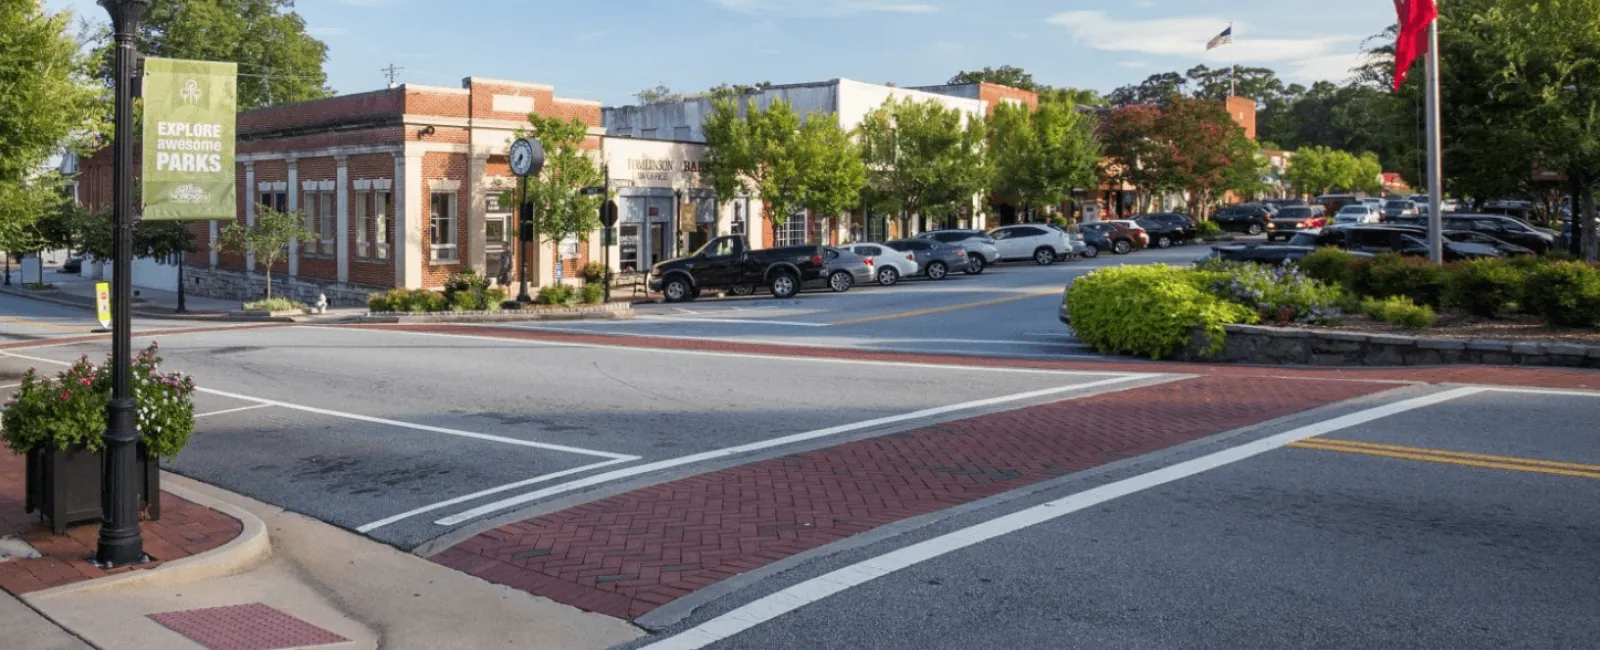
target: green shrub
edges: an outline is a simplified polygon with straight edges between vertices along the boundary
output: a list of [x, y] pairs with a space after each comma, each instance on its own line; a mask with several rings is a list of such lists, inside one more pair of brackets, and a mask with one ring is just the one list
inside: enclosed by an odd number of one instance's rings
[[1424, 259], [1407, 257], [1394, 253], [1383, 253], [1357, 264], [1352, 274], [1350, 287], [1358, 295], [1364, 298], [1385, 298], [1393, 296], [1406, 296], [1416, 303], [1432, 307], [1440, 304], [1446, 272]]
[[448, 294], [446, 300], [449, 306], [450, 311], [461, 312], [482, 311], [481, 296], [475, 295], [471, 292], [462, 291], [452, 294]]
[[1312, 252], [1300, 261], [1299, 266], [1307, 276], [1328, 285], [1342, 287], [1349, 287], [1356, 268], [1362, 260], [1351, 253], [1336, 248], [1326, 247]]
[[604, 263], [596, 261], [588, 263], [583, 269], [583, 276], [586, 284], [593, 284], [602, 283], [606, 276], [609, 267]]
[[581, 299], [584, 304], [601, 304], [605, 299], [605, 288], [603, 284], [586, 284], [581, 291]]
[[370, 313], [384, 313], [394, 311], [391, 301], [387, 292], [369, 294], [367, 305]]
[[243, 303], [243, 309], [247, 311], [284, 311], [304, 308], [299, 302], [287, 298], [277, 297]]
[[1444, 299], [1445, 304], [1473, 315], [1491, 318], [1516, 311], [1527, 273], [1522, 268], [1500, 259], [1491, 259], [1467, 261], [1449, 272], [1446, 279]]
[[1384, 299], [1368, 299], [1362, 302], [1362, 311], [1375, 320], [1412, 329], [1421, 329], [1432, 326], [1436, 321], [1436, 313], [1431, 307], [1414, 303], [1408, 296], [1392, 296]]
[[1581, 327], [1600, 326], [1600, 270], [1580, 262], [1555, 262], [1536, 268], [1528, 274], [1524, 283], [1521, 298], [1525, 311], [1541, 316], [1551, 325], [1565, 327]]
[[1189, 343], [1194, 327], [1202, 327], [1211, 353], [1221, 349], [1226, 324], [1255, 322], [1255, 314], [1247, 308], [1221, 299], [1207, 292], [1205, 285], [1216, 278], [1216, 274], [1160, 265], [1112, 267], [1096, 271], [1073, 281], [1066, 298], [1072, 325], [1078, 337], [1101, 352], [1145, 355], [1158, 359], [1170, 356]]
[[554, 284], [540, 289], [536, 299], [537, 303], [543, 305], [563, 305], [570, 304], [574, 299], [574, 292], [572, 287], [564, 284]]
[[485, 291], [485, 297], [486, 309], [490, 311], [496, 311], [501, 309], [503, 304], [507, 299], [507, 292], [505, 288], [499, 287], [493, 287]]
[[1224, 233], [1220, 226], [1214, 222], [1210, 221], [1199, 221], [1197, 224], [1197, 235], [1203, 238], [1208, 238], [1220, 236]]
[[1214, 295], [1243, 306], [1256, 313], [1259, 320], [1283, 324], [1292, 323], [1326, 324], [1337, 321], [1341, 315], [1340, 304], [1343, 293], [1342, 289], [1313, 280], [1294, 266], [1270, 267], [1247, 263], [1224, 263], [1203, 264], [1200, 271], [1214, 273], [1216, 277], [1208, 277], [1206, 286]]
[[[0, 438], [8, 448], [19, 453], [45, 449], [98, 451], [103, 448], [102, 432], [105, 426], [105, 409], [112, 390], [112, 370], [110, 362], [97, 366], [83, 357], [53, 379], [42, 377], [31, 367], [23, 376], [19, 387], [0, 412]], [[157, 345], [153, 343], [132, 360], [133, 397], [136, 405], [136, 424], [145, 447], [153, 456], [169, 459], [175, 457], [189, 441], [194, 426], [193, 397], [195, 386], [192, 377], [176, 373], [161, 373]]]
[[467, 269], [451, 276], [445, 283], [444, 292], [446, 302], [452, 311], [480, 311], [488, 308], [486, 293], [489, 287], [489, 279], [473, 269]]

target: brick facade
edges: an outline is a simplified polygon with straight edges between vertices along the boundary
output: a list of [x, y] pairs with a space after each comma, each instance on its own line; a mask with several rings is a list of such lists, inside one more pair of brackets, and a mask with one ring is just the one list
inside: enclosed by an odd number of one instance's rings
[[1255, 140], [1257, 136], [1256, 123], [1256, 100], [1250, 98], [1234, 96], [1228, 96], [1225, 101], [1224, 106], [1232, 118], [1246, 130], [1247, 135], [1251, 140]]
[[[239, 114], [236, 150], [237, 222], [243, 223], [261, 197], [261, 184], [284, 183], [285, 203], [308, 215], [308, 225], [319, 232], [318, 241], [300, 242], [292, 264], [282, 259], [272, 271], [310, 286], [325, 286], [341, 295], [357, 295], [362, 287], [440, 287], [451, 274], [484, 263], [483, 237], [473, 238], [471, 227], [483, 228], [488, 178], [509, 176], [504, 145], [529, 114], [579, 119], [593, 128], [601, 125], [600, 103], [555, 96], [553, 87], [536, 84], [469, 78], [458, 88], [407, 85], [364, 93], [265, 108]], [[78, 182], [81, 203], [93, 210], [111, 205], [112, 160], [109, 146], [82, 160]], [[436, 264], [432, 258], [432, 194], [441, 188], [453, 192], [455, 260]], [[212, 223], [191, 223], [198, 251], [185, 256], [188, 264], [219, 269], [260, 273], [261, 268], [246, 269], [247, 256], [236, 252], [212, 252]], [[566, 277], [578, 276], [591, 255], [588, 244], [580, 244], [578, 256], [567, 259]], [[541, 243], [550, 267], [546, 280], [553, 275], [557, 256], [554, 245]], [[330, 196], [330, 221], [319, 217], [323, 192]], [[421, 237], [406, 238], [407, 217], [416, 221], [411, 231]], [[593, 136], [583, 146], [598, 150], [602, 141]], [[382, 223], [363, 217], [383, 208]], [[406, 170], [407, 161], [421, 164], [418, 170]], [[229, 223], [216, 223], [218, 233]]]
[[986, 102], [988, 111], [991, 115], [997, 106], [1007, 102], [1018, 102], [1027, 106], [1031, 111], [1038, 108], [1038, 95], [1034, 92], [986, 82], [978, 83], [979, 89], [979, 98]]

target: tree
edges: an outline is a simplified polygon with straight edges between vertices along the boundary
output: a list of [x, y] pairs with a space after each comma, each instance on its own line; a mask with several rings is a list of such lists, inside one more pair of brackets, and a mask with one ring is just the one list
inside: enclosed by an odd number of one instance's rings
[[1213, 102], [1174, 96], [1160, 110], [1154, 126], [1150, 159], [1146, 165], [1155, 186], [1187, 189], [1196, 212], [1203, 217], [1211, 204], [1225, 191], [1238, 189], [1244, 175], [1239, 166], [1259, 165], [1254, 144], [1224, 108]]
[[855, 144], [841, 128], [835, 114], [811, 113], [803, 123], [786, 101], [774, 100], [766, 110], [760, 110], [753, 98], [745, 102], [742, 112], [740, 102], [726, 97], [714, 100], [712, 114], [703, 122], [710, 170], [702, 175], [716, 191], [719, 201], [731, 200], [748, 191], [761, 198], [768, 218], [779, 225], [804, 208], [823, 216], [833, 216], [857, 204], [866, 175]]
[[830, 114], [812, 113], [801, 126], [792, 151], [794, 166], [802, 176], [804, 189], [803, 206], [814, 214], [829, 217], [842, 214], [860, 203], [861, 192], [867, 181], [867, 172], [857, 144], [840, 126], [836, 117]]
[[1106, 159], [1099, 169], [1113, 187], [1132, 186], [1136, 190], [1140, 210], [1144, 209], [1153, 193], [1179, 189], [1174, 187], [1158, 186], [1152, 173], [1157, 154], [1157, 124], [1160, 117], [1160, 108], [1150, 104], [1134, 104], [1109, 110], [1103, 137]]
[[729, 84], [725, 82], [717, 85], [698, 95], [699, 97], [722, 98], [736, 98], [771, 88], [773, 84], [769, 81], [762, 81], [752, 84]]
[[912, 216], [927, 216], [935, 211], [947, 215], [961, 202], [967, 202], [987, 185], [987, 166], [983, 156], [984, 124], [976, 117], [965, 117], [960, 110], [935, 102], [907, 98], [900, 101], [889, 100], [866, 116], [858, 127], [862, 159], [869, 174], [865, 201], [875, 209], [897, 214], [904, 233]]
[[1154, 104], [1163, 102], [1174, 96], [1188, 94], [1188, 79], [1176, 72], [1167, 72], [1149, 76], [1139, 84], [1119, 87], [1107, 96], [1111, 105], [1120, 107], [1138, 104]]
[[1101, 147], [1096, 131], [1095, 120], [1077, 111], [1072, 103], [1052, 98], [1041, 103], [1036, 111], [1023, 106], [1003, 105], [997, 107], [991, 120], [992, 130], [988, 152], [994, 171], [993, 191], [996, 197], [1031, 213], [1034, 209], [1063, 203], [1076, 188], [1090, 187], [1095, 180], [1095, 170], [1101, 158]]
[[967, 84], [985, 82], [1031, 91], [1040, 91], [1043, 87], [1036, 82], [1031, 74], [1018, 67], [1009, 65], [1004, 65], [997, 68], [986, 67], [976, 71], [961, 71], [950, 78], [948, 84]]
[[70, 16], [67, 12], [47, 13], [38, 0], [0, 0], [0, 89], [0, 246], [8, 251], [23, 250], [34, 237], [33, 223], [62, 202], [62, 179], [55, 173], [41, 173], [45, 162], [64, 147], [82, 151], [88, 143], [87, 135], [97, 129], [100, 91], [90, 83], [76, 42], [67, 32]]
[[640, 91], [634, 95], [638, 100], [642, 104], [676, 103], [681, 101], [686, 97], [681, 93], [676, 92], [664, 84], [658, 84], [657, 86]]
[[1347, 152], [1320, 146], [1297, 149], [1285, 173], [1286, 180], [1300, 191], [1325, 195], [1335, 190], [1357, 191], [1375, 194], [1382, 192], [1381, 174], [1383, 170], [1375, 154], [1364, 152], [1358, 156]]
[[583, 188], [600, 186], [604, 181], [603, 173], [592, 156], [581, 147], [588, 136], [588, 126], [575, 117], [568, 120], [529, 114], [529, 128], [519, 130], [518, 137], [528, 137], [539, 141], [545, 150], [545, 163], [539, 174], [525, 179], [524, 198], [533, 205], [533, 219], [536, 232], [547, 241], [556, 245], [570, 237], [586, 241], [590, 233], [600, 227], [598, 212], [600, 205], [606, 200], [606, 196], [582, 194]]
[[[331, 96], [323, 67], [327, 58], [327, 45], [307, 33], [304, 19], [293, 10], [294, 0], [161, 0], [152, 4], [140, 25], [136, 41], [139, 50], [149, 56], [171, 58], [235, 62], [239, 64], [238, 107], [240, 111]], [[110, 88], [115, 81], [114, 48], [108, 27], [95, 34], [98, 77]]]
[[271, 300], [272, 294], [271, 274], [273, 265], [287, 257], [289, 242], [296, 240], [313, 240], [316, 235], [304, 226], [307, 218], [302, 212], [280, 212], [264, 204], [257, 204], [256, 209], [255, 224], [234, 221], [220, 232], [217, 245], [221, 249], [243, 254], [254, 252], [258, 263], [263, 267], [266, 281], [266, 298]]

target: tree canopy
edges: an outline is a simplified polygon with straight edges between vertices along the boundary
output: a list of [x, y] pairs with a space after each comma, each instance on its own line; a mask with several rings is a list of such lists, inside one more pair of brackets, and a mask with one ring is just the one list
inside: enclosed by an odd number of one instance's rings
[[[307, 33], [304, 19], [293, 10], [294, 0], [162, 0], [153, 3], [140, 24], [136, 42], [141, 52], [153, 57], [235, 62], [239, 64], [238, 108], [242, 111], [278, 104], [303, 101], [332, 96], [323, 67], [327, 58], [327, 45]], [[109, 88], [114, 82], [113, 46], [108, 26], [95, 33], [98, 76]]]
[[282, 212], [264, 204], [257, 204], [254, 224], [237, 221], [228, 224], [219, 234], [218, 241], [213, 245], [220, 250], [227, 250], [243, 254], [254, 252], [257, 262], [263, 269], [266, 281], [266, 298], [271, 300], [272, 294], [271, 268], [279, 261], [287, 259], [289, 242], [297, 240], [313, 240], [317, 235], [305, 227], [306, 215], [300, 211]]
[[992, 116], [988, 152], [993, 170], [993, 191], [996, 198], [1026, 210], [1061, 204], [1072, 195], [1073, 190], [1092, 187], [1101, 157], [1101, 147], [1093, 118], [1078, 111], [1072, 102], [1051, 98], [1041, 102], [1037, 110], [1017, 105], [999, 105]]
[[1382, 186], [1380, 177], [1382, 170], [1375, 155], [1369, 152], [1358, 155], [1321, 146], [1296, 149], [1285, 171], [1285, 180], [1299, 191], [1311, 194], [1326, 194], [1334, 190], [1359, 191], [1374, 194], [1381, 192]]
[[965, 117], [960, 110], [932, 101], [922, 101], [906, 98], [899, 101], [889, 100], [868, 114], [857, 129], [868, 179], [864, 200], [875, 209], [897, 214], [904, 224], [913, 215], [949, 215], [970, 203], [973, 196], [987, 187], [989, 168], [982, 153], [986, 127], [981, 119]]
[[856, 144], [829, 113], [812, 113], [803, 122], [786, 101], [776, 99], [763, 111], [752, 98], [744, 102], [723, 96], [713, 101], [713, 110], [703, 123], [708, 150], [709, 169], [701, 176], [712, 185], [720, 201], [727, 201], [748, 192], [760, 197], [772, 222], [781, 224], [802, 209], [810, 209], [822, 216], [833, 216], [857, 204], [866, 175]]
[[528, 128], [519, 130], [518, 137], [529, 137], [540, 142], [544, 147], [545, 163], [539, 174], [526, 178], [523, 198], [533, 205], [534, 229], [541, 237], [554, 245], [571, 238], [586, 240], [590, 233], [599, 228], [599, 207], [606, 200], [606, 196], [583, 194], [583, 188], [602, 186], [604, 175], [592, 156], [581, 147], [588, 136], [588, 126], [577, 118], [563, 119], [530, 114]]

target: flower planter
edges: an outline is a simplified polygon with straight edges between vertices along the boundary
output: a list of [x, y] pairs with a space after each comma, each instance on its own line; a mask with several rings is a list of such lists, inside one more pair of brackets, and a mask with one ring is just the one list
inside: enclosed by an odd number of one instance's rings
[[[29, 452], [26, 456], [25, 513], [37, 512], [49, 521], [53, 532], [60, 534], [73, 525], [101, 521], [102, 514], [103, 453], [78, 450], [63, 451], [48, 449]], [[152, 501], [152, 495], [160, 495], [158, 459], [148, 456], [141, 445], [139, 452], [137, 489], [140, 507], [149, 520], [160, 520], [159, 496]]]

